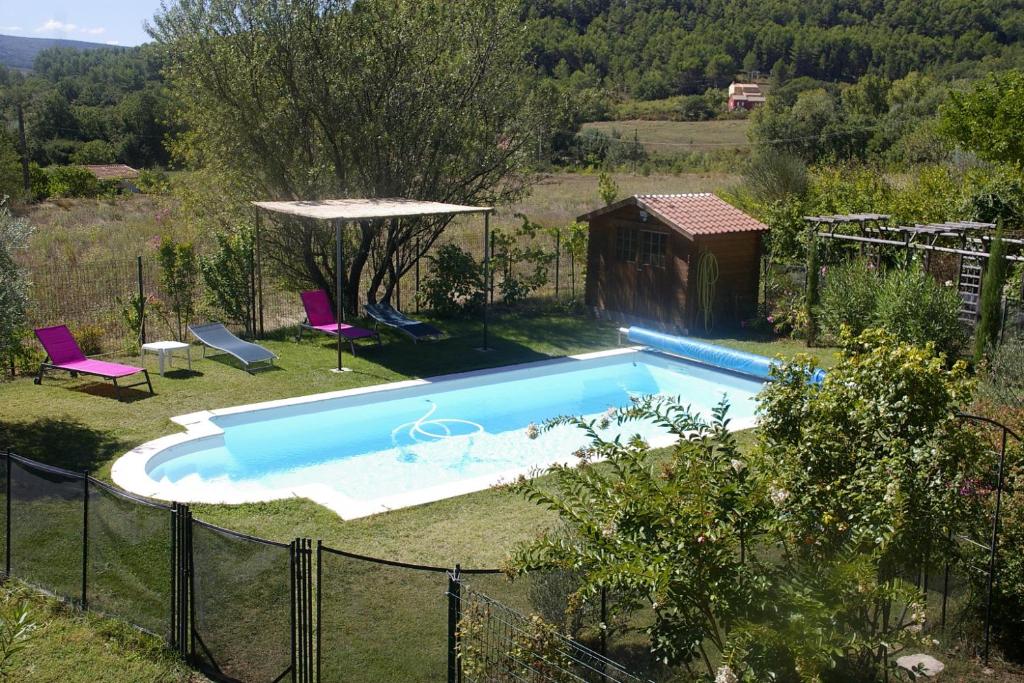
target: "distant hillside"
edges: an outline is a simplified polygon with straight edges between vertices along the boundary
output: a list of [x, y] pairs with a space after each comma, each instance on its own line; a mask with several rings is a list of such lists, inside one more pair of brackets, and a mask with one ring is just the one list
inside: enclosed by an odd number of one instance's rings
[[0, 35], [0, 65], [20, 69], [31, 69], [38, 53], [49, 48], [60, 47], [82, 50], [108, 49], [113, 47], [105, 44], [63, 39], [36, 38]]

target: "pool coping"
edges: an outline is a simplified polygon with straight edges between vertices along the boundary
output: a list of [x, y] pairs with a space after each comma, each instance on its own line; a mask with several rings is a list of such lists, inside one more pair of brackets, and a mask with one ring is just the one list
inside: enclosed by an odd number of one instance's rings
[[[233, 483], [228, 491], [220, 481], [188, 481], [192, 475], [176, 482], [156, 481], [147, 472], [148, 463], [172, 447], [222, 438], [224, 431], [212, 422], [214, 418], [398, 390], [564, 363], [574, 360], [592, 360], [647, 351], [646, 346], [627, 346], [613, 349], [423, 378], [400, 381], [189, 413], [169, 418], [186, 431], [159, 437], [138, 446], [119, 457], [112, 466], [111, 477], [115, 484], [135, 494], [160, 500], [193, 503], [232, 504], [264, 502], [292, 498], [306, 498], [326, 507], [347, 520], [471, 493], [542, 473], [537, 467], [520, 468], [368, 500], [353, 499], [324, 484], [310, 484], [279, 489]], [[756, 416], [730, 422], [730, 432], [755, 427]], [[651, 447], [669, 446], [676, 440], [672, 435], [651, 441]], [[572, 465], [572, 455], [557, 464]]]

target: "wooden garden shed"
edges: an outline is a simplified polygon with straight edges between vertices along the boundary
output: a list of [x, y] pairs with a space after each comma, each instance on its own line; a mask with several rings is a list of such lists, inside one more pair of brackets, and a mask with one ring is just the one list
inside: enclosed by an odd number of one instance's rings
[[[756, 315], [759, 287], [762, 238], [768, 227], [710, 193], [636, 195], [581, 216], [578, 220], [589, 222], [588, 264], [586, 286], [586, 304], [600, 317], [631, 323], [645, 323], [686, 333], [697, 333], [705, 331], [705, 300], [712, 302], [710, 319], [714, 328], [731, 328]], [[705, 277], [699, 276], [701, 257], [706, 251], [715, 257], [705, 259]]]

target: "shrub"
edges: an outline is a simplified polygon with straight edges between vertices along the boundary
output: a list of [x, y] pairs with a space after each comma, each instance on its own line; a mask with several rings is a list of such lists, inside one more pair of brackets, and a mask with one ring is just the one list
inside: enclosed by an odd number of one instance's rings
[[[1018, 465], [1007, 478], [1007, 492], [1003, 499], [1003, 514], [1001, 518], [1000, 552], [998, 557], [999, 579], [995, 584], [993, 623], [997, 638], [1007, 657], [1019, 662], [1024, 656], [1024, 554], [1020, 550], [1024, 545], [1024, 470]], [[1017, 452], [1018, 462], [1021, 454]]]
[[96, 197], [100, 192], [100, 184], [98, 179], [86, 169], [80, 166], [55, 166], [47, 169], [49, 181], [48, 185], [50, 196], [59, 197], [82, 197], [87, 198]]
[[176, 327], [176, 339], [183, 340], [186, 326], [191, 322], [194, 313], [196, 293], [199, 272], [194, 247], [189, 243], [176, 243], [166, 237], [159, 247], [158, 256], [161, 272], [161, 285], [168, 298], [168, 307], [175, 317]]
[[788, 522], [784, 534], [791, 549], [821, 558], [849, 547], [885, 551], [884, 562], [891, 567], [915, 565], [948, 529], [961, 528], [978, 514], [975, 500], [959, 495], [960, 483], [979, 476], [983, 449], [953, 413], [970, 399], [972, 385], [961, 360], [949, 369], [931, 344], [923, 349], [876, 328], [857, 336], [841, 335], [841, 358], [820, 386], [808, 384], [809, 358], [785, 365], [762, 391], [759, 406], [758, 451], [775, 470], [773, 487], [786, 494], [777, 496]]
[[881, 278], [870, 262], [865, 259], [857, 259], [827, 269], [821, 296], [820, 319], [825, 332], [838, 336], [843, 326], [848, 327], [853, 334], [858, 335], [865, 329], [872, 325]]
[[452, 315], [477, 311], [485, 303], [485, 285], [480, 267], [469, 253], [455, 244], [446, 244], [439, 248], [436, 254], [428, 257], [431, 265], [430, 275], [425, 278], [417, 295], [421, 304], [439, 315]]
[[92, 324], [80, 326], [75, 331], [75, 337], [84, 354], [88, 356], [98, 355], [104, 352], [103, 346], [104, 338], [106, 333], [103, 327]]
[[606, 172], [602, 172], [599, 176], [598, 181], [598, 192], [602, 201], [606, 205], [610, 205], [616, 201], [619, 193], [619, 187], [610, 173]]
[[253, 259], [255, 243], [253, 227], [243, 226], [230, 233], [219, 232], [215, 236], [217, 250], [212, 254], [201, 259], [200, 268], [206, 287], [208, 304], [222, 313], [229, 322], [244, 324], [247, 334], [253, 335], [252, 322], [253, 305], [251, 287], [251, 280], [254, 266]]
[[170, 180], [166, 172], [160, 169], [144, 169], [140, 171], [136, 184], [140, 191], [147, 194], [164, 194], [170, 191]]
[[26, 311], [28, 304], [28, 285], [25, 270], [15, 259], [15, 253], [26, 250], [32, 229], [24, 220], [16, 218], [9, 211], [5, 198], [0, 198], [0, 362], [7, 366], [9, 361], [17, 358], [22, 352], [22, 335], [27, 324]]
[[929, 342], [934, 342], [937, 350], [953, 359], [965, 342], [964, 330], [959, 320], [960, 298], [955, 288], [943, 286], [921, 268], [915, 267], [895, 269], [888, 272], [879, 290], [874, 319], [874, 324], [888, 331], [901, 341], [923, 346]]
[[51, 196], [49, 173], [36, 163], [32, 162], [29, 169], [31, 193], [33, 201], [43, 201]]
[[1017, 422], [1024, 413], [1024, 339], [1013, 337], [1003, 341], [996, 350], [983, 375], [979, 393], [982, 398], [989, 401], [998, 407], [1008, 409], [1014, 413]]

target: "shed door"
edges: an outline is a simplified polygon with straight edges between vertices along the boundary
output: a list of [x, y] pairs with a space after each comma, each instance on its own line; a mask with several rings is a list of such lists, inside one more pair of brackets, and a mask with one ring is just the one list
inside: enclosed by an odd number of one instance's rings
[[666, 267], [669, 235], [665, 232], [654, 230], [639, 230], [639, 252], [636, 265], [638, 271], [636, 280], [634, 312], [638, 317], [656, 320], [666, 320], [666, 312], [662, 303], [665, 293], [669, 288], [669, 274]]

